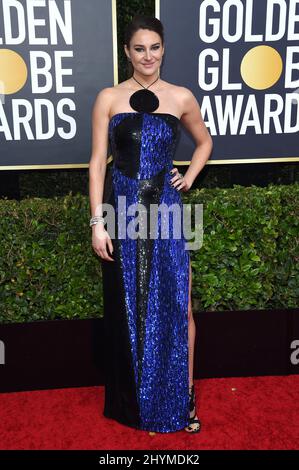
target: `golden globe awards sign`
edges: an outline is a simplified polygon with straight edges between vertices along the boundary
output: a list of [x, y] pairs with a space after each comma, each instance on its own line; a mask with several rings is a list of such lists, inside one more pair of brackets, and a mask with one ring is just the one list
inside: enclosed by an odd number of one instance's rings
[[[299, 0], [191, 0], [183, 2], [179, 0], [159, 0], [157, 14], [165, 28], [166, 49], [163, 67], [161, 71], [164, 79], [191, 89], [200, 104], [202, 115], [213, 139], [214, 147], [209, 163], [269, 162], [278, 161], [299, 161], [298, 139], [299, 125]], [[188, 133], [183, 132], [176, 156], [179, 162], [189, 163], [194, 149], [194, 144]]]
[[100, 89], [113, 84], [112, 4], [111, 0], [0, 0], [0, 168], [32, 168], [70, 166], [87, 166], [90, 158], [91, 140], [91, 110], [96, 95]]

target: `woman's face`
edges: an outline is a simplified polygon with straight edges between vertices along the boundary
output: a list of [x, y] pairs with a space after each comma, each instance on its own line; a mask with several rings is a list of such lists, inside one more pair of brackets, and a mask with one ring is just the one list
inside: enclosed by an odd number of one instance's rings
[[129, 50], [125, 44], [125, 51], [127, 55], [131, 60], [133, 68], [141, 74], [148, 76], [152, 75], [156, 75], [156, 73], [159, 69], [161, 64], [164, 51], [164, 47], [162, 47], [162, 43], [160, 35], [153, 31], [145, 29], [139, 29], [132, 37]]

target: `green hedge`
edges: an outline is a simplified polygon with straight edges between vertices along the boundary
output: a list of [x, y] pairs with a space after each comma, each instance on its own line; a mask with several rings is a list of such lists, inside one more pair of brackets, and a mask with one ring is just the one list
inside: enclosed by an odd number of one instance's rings
[[283, 186], [270, 185], [264, 188], [254, 186], [246, 187], [235, 185], [233, 189], [210, 190], [206, 189], [191, 191], [187, 202], [196, 203], [202, 202], [204, 209], [203, 218], [204, 232], [202, 249], [194, 253], [192, 261], [194, 310], [237, 310], [287, 308], [298, 307], [299, 289], [299, 183], [293, 185]]
[[[234, 310], [288, 308], [298, 306], [299, 289], [299, 183], [287, 186], [249, 187], [235, 186], [231, 189], [197, 189], [181, 194], [185, 203], [202, 203], [204, 228], [203, 245], [200, 250], [191, 252], [192, 264], [192, 294], [194, 311], [207, 310]], [[100, 260], [91, 247], [91, 235], [89, 225], [89, 197], [71, 193], [67, 196], [50, 199], [35, 198], [18, 201], [12, 200], [0, 200], [1, 239], [0, 294], [0, 321], [5, 323], [55, 319], [91, 318], [103, 316], [102, 284]]]

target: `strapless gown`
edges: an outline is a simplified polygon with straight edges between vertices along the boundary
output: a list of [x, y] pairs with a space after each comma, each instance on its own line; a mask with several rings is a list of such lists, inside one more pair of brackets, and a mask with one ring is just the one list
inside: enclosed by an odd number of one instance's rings
[[[186, 240], [183, 233], [183, 215], [181, 193], [170, 184], [175, 149], [181, 120], [169, 113], [121, 112], [113, 116], [109, 123], [109, 144], [114, 162], [106, 174], [103, 202], [112, 205], [116, 213], [115, 238], [111, 237], [114, 250], [112, 256], [115, 261], [101, 260], [103, 284], [105, 344], [105, 393], [104, 416], [137, 429], [167, 433], [182, 429], [188, 425], [189, 412], [188, 389], [189, 384], [188, 365], [188, 296], [190, 252], [185, 248]], [[125, 215], [126, 228], [134, 216], [125, 213], [129, 205], [140, 202], [148, 209], [153, 204], [179, 205], [181, 221], [181, 236], [174, 235], [174, 219], [167, 217], [169, 222], [169, 237], [164, 239], [161, 232], [161, 214], [157, 219], [157, 237], [120, 237], [117, 223], [118, 217]], [[122, 207], [118, 205], [120, 196], [125, 196], [125, 203]]]

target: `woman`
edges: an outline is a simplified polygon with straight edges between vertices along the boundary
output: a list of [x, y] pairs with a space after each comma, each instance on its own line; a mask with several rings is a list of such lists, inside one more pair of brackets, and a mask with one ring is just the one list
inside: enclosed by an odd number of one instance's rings
[[[103, 278], [106, 367], [104, 416], [138, 429], [160, 432], [170, 432], [184, 429], [188, 432], [199, 432], [201, 424], [196, 413], [193, 374], [195, 327], [191, 305], [191, 275], [190, 253], [185, 249], [185, 237], [175, 238], [172, 233], [178, 222], [169, 222], [170, 232], [165, 240], [161, 235], [161, 215], [157, 223], [157, 236], [153, 240], [148, 223], [152, 204], [177, 204], [182, 215], [181, 191], [188, 191], [209, 157], [212, 149], [212, 139], [202, 119], [199, 105], [191, 91], [162, 80], [158, 74], [164, 53], [164, 40], [163, 27], [159, 19], [137, 15], [127, 28], [124, 50], [133, 68], [132, 77], [113, 87], [101, 90], [96, 98], [92, 115], [93, 143], [90, 164], [90, 194], [92, 237], [92, 247], [101, 259]], [[184, 176], [172, 164], [180, 122], [191, 132], [197, 145], [189, 167]], [[121, 236], [117, 224], [122, 216], [127, 231], [132, 220], [128, 214], [128, 206], [140, 203], [147, 215], [139, 224], [145, 231], [144, 237]], [[115, 212], [114, 229], [105, 221], [102, 203], [110, 204]], [[108, 145], [112, 145], [113, 169], [106, 174]], [[125, 204], [120, 208], [120, 196], [125, 197]]]

